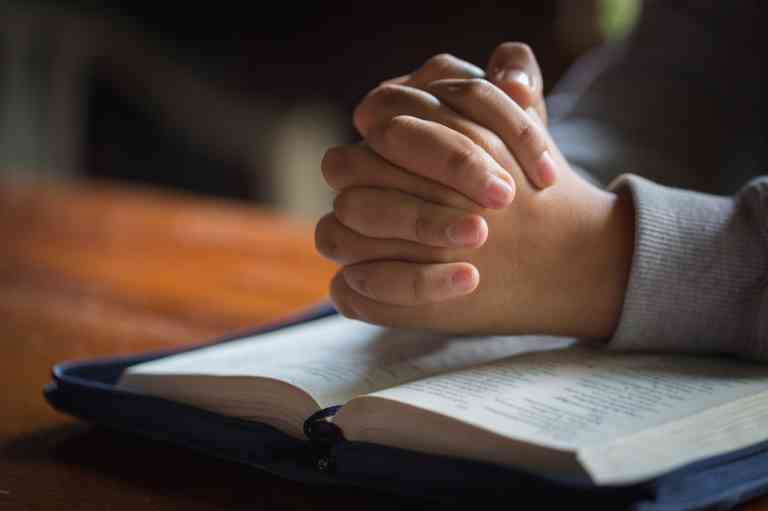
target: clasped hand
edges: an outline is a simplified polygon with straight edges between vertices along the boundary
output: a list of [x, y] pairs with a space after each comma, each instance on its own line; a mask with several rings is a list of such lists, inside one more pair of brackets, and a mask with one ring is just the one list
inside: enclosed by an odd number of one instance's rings
[[318, 252], [343, 266], [331, 282], [331, 298], [340, 312], [348, 317], [384, 325], [476, 334], [542, 333], [594, 337], [609, 337], [618, 322], [632, 255], [633, 220], [630, 200], [593, 186], [573, 172], [547, 131], [541, 74], [530, 48], [518, 43], [504, 43], [493, 53], [487, 72], [449, 55], [436, 56], [415, 72], [386, 82], [369, 93], [355, 110], [354, 123], [364, 142], [330, 149], [322, 161], [322, 172], [329, 185], [338, 192], [333, 211], [319, 221], [315, 235]]

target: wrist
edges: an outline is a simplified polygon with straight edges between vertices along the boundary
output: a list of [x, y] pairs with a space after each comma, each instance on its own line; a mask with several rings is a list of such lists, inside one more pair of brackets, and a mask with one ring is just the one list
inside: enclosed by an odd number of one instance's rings
[[619, 323], [630, 274], [634, 249], [634, 235], [635, 225], [633, 200], [628, 193], [601, 192], [601, 198], [594, 210], [596, 214], [593, 220], [589, 236], [590, 250], [585, 251], [590, 259], [586, 266], [591, 286], [580, 298], [585, 307], [584, 313], [579, 316], [585, 320], [580, 327], [583, 336], [598, 338], [611, 338]]

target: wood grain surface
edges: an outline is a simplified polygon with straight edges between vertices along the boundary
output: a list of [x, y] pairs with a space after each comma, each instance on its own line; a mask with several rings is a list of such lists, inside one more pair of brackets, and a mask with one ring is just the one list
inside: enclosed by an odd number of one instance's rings
[[0, 510], [121, 510], [300, 509], [333, 506], [381, 509], [398, 505], [398, 498], [354, 490], [316, 487], [290, 482], [231, 463], [217, 461], [184, 450], [97, 429], [55, 412], [43, 400], [41, 390], [54, 363], [64, 360], [134, 353], [156, 348], [191, 344], [291, 314], [322, 299], [334, 267], [320, 259], [314, 252], [312, 225], [292, 222], [277, 215], [243, 205], [166, 194], [151, 190], [128, 190], [103, 184], [39, 185], [1, 183], [0, 188], [0, 440]]
[[[182, 449], [97, 429], [53, 411], [40, 394], [54, 363], [64, 360], [133, 353], [159, 348], [192, 344], [279, 318], [322, 300], [334, 268], [314, 253], [311, 224], [301, 224], [246, 205], [169, 194], [147, 189], [130, 189], [102, 183], [32, 184], [0, 182], [0, 439], [0, 510], [107, 510], [314, 509], [321, 508], [392, 509], [415, 504], [407, 499], [347, 488], [317, 487], [291, 482], [234, 464], [215, 460]], [[767, 498], [747, 506], [752, 510], [768, 510]]]

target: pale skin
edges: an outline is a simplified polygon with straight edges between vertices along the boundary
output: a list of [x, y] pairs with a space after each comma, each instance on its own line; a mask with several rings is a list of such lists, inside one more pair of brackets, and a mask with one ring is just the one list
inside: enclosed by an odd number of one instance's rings
[[432, 329], [454, 333], [510, 334], [533, 333], [609, 338], [618, 323], [633, 253], [633, 214], [630, 200], [595, 187], [573, 172], [547, 132], [541, 77], [532, 52], [524, 45], [508, 42], [495, 50], [486, 73], [470, 64], [448, 56], [436, 57], [412, 74], [385, 82], [369, 94], [355, 110], [354, 122], [364, 139], [362, 144], [337, 147], [327, 152], [321, 168], [328, 184], [339, 192], [332, 212], [319, 221], [316, 234], [318, 252], [342, 265], [331, 284], [331, 298], [342, 315], [383, 325]]

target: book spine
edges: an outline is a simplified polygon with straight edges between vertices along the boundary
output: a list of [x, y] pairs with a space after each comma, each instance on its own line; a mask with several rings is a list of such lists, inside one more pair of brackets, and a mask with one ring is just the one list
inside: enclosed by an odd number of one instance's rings
[[322, 409], [315, 413], [305, 420], [303, 429], [305, 435], [308, 439], [314, 451], [315, 465], [318, 471], [332, 473], [335, 469], [335, 460], [333, 448], [336, 443], [344, 440], [343, 432], [339, 427], [329, 420], [334, 416], [341, 407], [341, 405], [336, 405]]

